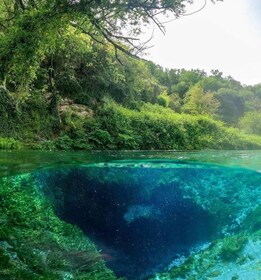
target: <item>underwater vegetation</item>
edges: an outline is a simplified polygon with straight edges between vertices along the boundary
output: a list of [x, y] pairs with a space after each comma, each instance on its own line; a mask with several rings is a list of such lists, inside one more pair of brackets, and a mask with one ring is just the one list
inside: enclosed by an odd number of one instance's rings
[[29, 174], [25, 174], [7, 178], [2, 178], [0, 182], [0, 280], [40, 280], [51, 280], [78, 279], [76, 280], [90, 279], [99, 280], [116, 279], [115, 275], [105, 267], [103, 259], [92, 242], [76, 227], [62, 221], [56, 216], [50, 204], [45, 200]]
[[46, 169], [36, 169], [32, 172], [2, 177], [0, 181], [0, 280], [37, 280], [65, 280], [69, 279], [84, 280], [143, 279], [164, 280], [168, 279], [209, 280], [243, 279], [259, 280], [261, 276], [261, 197], [260, 193], [261, 181], [261, 173], [254, 170], [188, 161], [158, 160], [140, 160], [112, 161], [65, 167], [56, 166]]
[[252, 233], [243, 230], [243, 233], [238, 233], [230, 235], [214, 241], [209, 245], [209, 247], [198, 252], [192, 252], [189, 257], [174, 265], [165, 273], [158, 274], [149, 280], [155, 280], [186, 279], [190, 280], [207, 279], [214, 279], [219, 280], [230, 279], [232, 280], [243, 279], [259, 280], [261, 276], [261, 261], [260, 257], [261, 245], [261, 232], [260, 228], [258, 232]]
[[[239, 168], [231, 168], [215, 165], [186, 162], [138, 160], [118, 161], [86, 165], [85, 167], [59, 169], [51, 172], [39, 172], [35, 177], [47, 197], [55, 206], [56, 212], [60, 218], [81, 228], [86, 235], [90, 237], [103, 253], [110, 256], [106, 263], [118, 276], [124, 276], [130, 279], [145, 279], [159, 271], [163, 271], [179, 258], [189, 259], [193, 251], [198, 252], [208, 244], [211, 244], [207, 251], [219, 240], [218, 247], [222, 246], [222, 252], [218, 253], [219, 258], [226, 262], [234, 260], [248, 240], [247, 235], [240, 234], [238, 238], [231, 238], [236, 234], [240, 233], [247, 216], [252, 214], [257, 209], [261, 202], [260, 191], [260, 172]], [[187, 269], [191, 268], [186, 263]], [[258, 224], [253, 227], [258, 228]], [[171, 279], [176, 279], [174, 275]]]
[[106, 169], [114, 180], [110, 181], [103, 168], [81, 168], [66, 170], [58, 170], [52, 173], [48, 172], [35, 175], [47, 197], [54, 202], [59, 216], [64, 220], [81, 228], [105, 253], [109, 252], [111, 259], [107, 264], [120, 276], [126, 276], [130, 279], [138, 279], [146, 275], [155, 269], [167, 265], [176, 254], [182, 252], [187, 252], [191, 246], [209, 240], [215, 231], [215, 226], [211, 215], [192, 201], [183, 197], [181, 190], [172, 184], [158, 186], [154, 184], [162, 175], [162, 170], [152, 169], [136, 169], [128, 168]]

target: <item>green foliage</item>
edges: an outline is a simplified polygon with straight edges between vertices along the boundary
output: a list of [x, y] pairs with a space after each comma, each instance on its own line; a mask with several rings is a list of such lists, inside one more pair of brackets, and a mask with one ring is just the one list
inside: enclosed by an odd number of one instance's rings
[[222, 76], [209, 76], [211, 77], [207, 77], [203, 78], [200, 82], [201, 87], [202, 85], [203, 90], [207, 92], [208, 91], [215, 92], [222, 88], [224, 84], [224, 79], [223, 81]]
[[[45, 0], [40, 2], [36, 5], [33, 1], [19, 1], [14, 3], [11, 1], [5, 1], [0, 7], [1, 30], [0, 51], [0, 81], [5, 83], [9, 90], [15, 93], [18, 103], [27, 98], [30, 93], [30, 87], [37, 77], [37, 73], [44, 63], [49, 76], [49, 90], [53, 91], [55, 86], [52, 80], [56, 74], [56, 69], [55, 60], [52, 59], [57, 49], [61, 46], [69, 46], [66, 42], [67, 30], [71, 27], [76, 28], [79, 34], [87, 34], [92, 38], [94, 42], [98, 42], [102, 45], [106, 42], [116, 50], [131, 54], [136, 49], [140, 50], [142, 46], [135, 46], [135, 40], [131, 39], [141, 33], [141, 23], [147, 23], [155, 17], [154, 12], [166, 13], [170, 12], [177, 17], [181, 15], [184, 11], [186, 2], [190, 3], [190, 1], [184, 0], [178, 2], [160, 1], [154, 1], [153, 6], [148, 3], [134, 3], [124, 2], [93, 1], [89, 3], [74, 1]], [[123, 34], [126, 29], [130, 30], [131, 34]], [[74, 81], [71, 79], [67, 82], [72, 86]], [[99, 62], [99, 57], [97, 56], [95, 61]], [[70, 72], [71, 68], [67, 73], [72, 78]], [[129, 48], [123, 45], [123, 41]]]
[[188, 91], [184, 100], [184, 105], [182, 109], [184, 112], [188, 113], [204, 115], [214, 115], [217, 111], [220, 105], [218, 101], [210, 91], [206, 92], [204, 92], [202, 87], [200, 85], [196, 85]]
[[[227, 149], [257, 148], [261, 146], [259, 137], [248, 136], [235, 129], [225, 127], [222, 123], [205, 116], [200, 116], [182, 115], [174, 113], [171, 109], [165, 109], [158, 105], [153, 105], [145, 104], [139, 111], [127, 109], [112, 102], [107, 102], [103, 108], [99, 110], [99, 114], [96, 117], [96, 121], [100, 124], [99, 129], [106, 131], [110, 137], [110, 142], [113, 143], [115, 148], [120, 149], [200, 149], [204, 148]], [[121, 140], [122, 135], [125, 135], [127, 143]]]
[[261, 147], [261, 139], [257, 136], [247, 135], [243, 133], [238, 129], [225, 127], [223, 123], [214, 120], [207, 116], [197, 116], [175, 113], [169, 108], [165, 108], [159, 105], [154, 105], [146, 103], [141, 106], [138, 110], [131, 110], [119, 105], [111, 100], [107, 100], [104, 104], [96, 113], [95, 117], [84, 118], [78, 121], [74, 120], [76, 125], [68, 126], [60, 136], [52, 140], [40, 142], [40, 146], [30, 146], [34, 148], [53, 150], [53, 149], [64, 150], [108, 149], [125, 149], [129, 150], [144, 149], [160, 149], [164, 150], [169, 149], [185, 150], [202, 149], [256, 149]]
[[247, 112], [239, 121], [239, 127], [245, 132], [251, 134], [255, 134], [261, 136], [261, 112], [254, 111], [252, 112]]
[[[260, 111], [260, 85], [252, 86], [243, 86], [231, 77], [223, 77], [222, 73], [215, 69], [209, 77], [203, 70], [166, 69], [147, 61], [126, 56], [132, 52], [135, 45], [131, 38], [141, 33], [140, 23], [149, 21], [148, 15], [145, 11], [151, 12], [159, 9], [163, 12], [171, 11], [178, 16], [184, 11], [186, 1], [157, 1], [151, 6], [148, 2], [140, 4], [136, 1], [117, 3], [92, 1], [88, 4], [76, 1], [43, 0], [35, 6], [33, 1], [6, 1], [0, 4], [0, 125], [0, 137], [23, 141], [26, 148], [41, 149], [81, 150], [88, 149], [161, 149], [248, 148], [259, 147], [259, 138], [242, 134], [239, 130], [231, 130], [216, 120], [220, 120], [231, 126], [238, 127], [246, 132], [259, 134], [255, 117], [250, 117], [249, 111]], [[1, 140], [1, 148], [19, 148], [13, 141]], [[124, 37], [124, 27], [131, 23], [132, 37]], [[194, 114], [194, 117], [173, 112]], [[171, 110], [162, 111], [164, 107]]]
[[11, 27], [7, 28], [0, 43], [1, 79], [5, 84], [9, 91], [15, 95], [16, 103], [16, 107], [18, 108], [19, 103], [24, 102], [30, 94], [30, 86], [35, 79], [37, 71], [39, 68], [41, 63], [48, 53], [52, 52], [58, 38], [57, 28], [61, 26], [61, 17], [46, 17], [46, 11], [43, 7], [42, 9], [30, 9], [26, 10], [18, 16], [14, 16]]
[[157, 99], [158, 99], [158, 101], [159, 105], [160, 105], [167, 108], [168, 107], [169, 107], [170, 102], [170, 98], [165, 90], [164, 92], [159, 95]]
[[244, 114], [245, 107], [244, 103], [244, 99], [243, 96], [240, 96], [237, 90], [233, 89], [226, 88], [222, 88], [217, 91], [216, 97], [220, 103], [220, 106], [218, 112], [219, 118], [229, 124], [236, 124], [241, 116]]
[[21, 143], [18, 141], [12, 138], [1, 138], [0, 136], [0, 150], [2, 149], [3, 151], [3, 149], [7, 150], [16, 149], [20, 149], [21, 147]]
[[201, 79], [205, 77], [206, 73], [205, 72], [198, 69], [196, 70], [191, 70], [189, 71], [182, 69], [179, 75], [180, 75], [179, 80], [180, 82], [184, 82], [190, 86], [193, 86], [198, 83]]
[[169, 98], [170, 102], [169, 100], [169, 108], [170, 108], [175, 112], [179, 113], [181, 112], [182, 100], [179, 96], [179, 95], [174, 93], [170, 95]]
[[87, 136], [83, 130], [79, 129], [71, 129], [70, 131], [54, 140], [54, 144], [56, 149], [63, 150], [87, 150], [91, 148], [91, 146], [88, 142], [87, 140]]
[[0, 182], [0, 273], [1, 279], [60, 280], [67, 274], [74, 279], [87, 279], [90, 274], [100, 280], [116, 279], [112, 272], [106, 268], [102, 259], [95, 247], [83, 234], [80, 230], [73, 226], [61, 221], [55, 214], [52, 208], [36, 187], [30, 175], [25, 174], [13, 177], [2, 178]]
[[243, 91], [242, 89], [240, 92], [240, 95], [244, 98], [245, 102], [246, 110], [249, 111], [260, 111], [261, 109], [261, 84], [258, 84], [254, 86], [245, 87]]

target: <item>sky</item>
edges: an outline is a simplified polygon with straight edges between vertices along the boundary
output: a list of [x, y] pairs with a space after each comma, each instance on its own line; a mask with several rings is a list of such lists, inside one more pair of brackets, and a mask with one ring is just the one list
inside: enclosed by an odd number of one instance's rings
[[[155, 28], [153, 38], [148, 44], [154, 46], [146, 51], [148, 54], [145, 58], [151, 60], [165, 68], [173, 68], [177, 69], [184, 68], [188, 70], [193, 69], [199, 69], [204, 70], [208, 73], [213, 69], [217, 69], [222, 72], [226, 76], [231, 76], [235, 79], [246, 85], [251, 85], [261, 83], [261, 0], [226, 0], [212, 4], [210, 0], [207, 0], [207, 6], [201, 11], [195, 14], [189, 16], [185, 16], [165, 24], [166, 30], [165, 36]], [[198, 9], [204, 4], [204, 0], [194, 0], [194, 4], [190, 6], [188, 12], [192, 12]], [[149, 37], [152, 31], [152, 26], [150, 30], [146, 31], [146, 35]]]

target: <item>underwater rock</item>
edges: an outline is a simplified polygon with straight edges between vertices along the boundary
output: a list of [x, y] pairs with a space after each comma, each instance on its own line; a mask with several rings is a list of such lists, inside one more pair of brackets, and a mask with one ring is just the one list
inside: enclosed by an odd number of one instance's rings
[[11, 249], [14, 247], [12, 246], [7, 242], [5, 241], [0, 241], [0, 248], [3, 248], [5, 250]]
[[[182, 252], [188, 252], [191, 246], [210, 240], [215, 232], [215, 225], [211, 215], [190, 199], [184, 198], [182, 190], [172, 181], [161, 185], [159, 181], [166, 169], [132, 168], [100, 168], [92, 167], [88, 168], [68, 169], [68, 171], [46, 172], [37, 177], [41, 182], [42, 189], [58, 208], [58, 214], [64, 220], [81, 228], [88, 237], [92, 239], [101, 251], [108, 266], [120, 277], [126, 277], [131, 280], [142, 278], [164, 268], [176, 255]], [[131, 176], [132, 181], [128, 180]]]
[[261, 280], [261, 258], [260, 254], [261, 248], [261, 234], [258, 230], [255, 234], [247, 232], [236, 234], [219, 239], [213, 242], [207, 247], [197, 252], [193, 252], [187, 257], [180, 257], [172, 262], [172, 265], [167, 268], [167, 272], [157, 274], [149, 280], [200, 280], [206, 279], [217, 280], [225, 280], [229, 279], [246, 280], [246, 279], [257, 280]]
[[159, 219], [161, 214], [161, 211], [155, 207], [151, 205], [133, 205], [128, 207], [128, 211], [124, 214], [124, 219], [129, 223], [131, 223], [136, 220], [141, 218], [148, 219]]
[[[140, 280], [161, 271], [170, 271], [163, 274], [158, 274], [157, 279], [215, 279], [224, 280], [227, 275], [227, 269], [231, 268], [231, 263], [242, 261], [241, 254], [248, 239], [242, 238], [226, 238], [242, 227], [248, 214], [253, 212], [261, 202], [260, 191], [260, 173], [251, 170], [204, 164], [197, 164], [156, 161], [143, 167], [143, 163], [129, 161], [125, 164], [113, 161], [81, 167], [58, 169], [53, 172], [46, 171], [37, 176], [43, 191], [56, 207], [56, 213], [64, 220], [81, 228], [88, 237], [96, 244], [108, 266], [120, 277], [126, 277], [130, 280]], [[255, 222], [245, 225], [253, 231], [260, 225], [254, 214]], [[207, 248], [200, 248], [200, 252], [194, 249], [199, 244], [212, 244]], [[233, 274], [229, 274], [230, 280], [237, 275], [233, 269]], [[199, 257], [201, 262], [196, 262]], [[239, 263], [236, 269], [240, 269]]]

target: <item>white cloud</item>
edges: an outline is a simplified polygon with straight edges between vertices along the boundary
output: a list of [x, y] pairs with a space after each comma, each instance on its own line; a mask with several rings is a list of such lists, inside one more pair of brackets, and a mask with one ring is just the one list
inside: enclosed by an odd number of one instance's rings
[[[166, 25], [167, 34], [164, 36], [159, 30], [155, 30], [154, 38], [151, 43], [155, 46], [147, 51], [150, 55], [147, 58], [152, 60], [162, 66], [168, 68], [184, 68], [188, 69], [197, 68], [209, 71], [212, 69], [218, 69], [226, 75], [230, 75], [244, 84], [252, 84], [261, 83], [261, 50], [261, 41], [260, 30], [261, 24], [254, 15], [261, 6], [256, 0], [224, 0], [224, 2], [220, 2], [215, 5], [209, 3], [204, 10], [196, 14], [178, 19]], [[203, 1], [195, 0], [196, 5], [189, 8], [197, 9]]]

